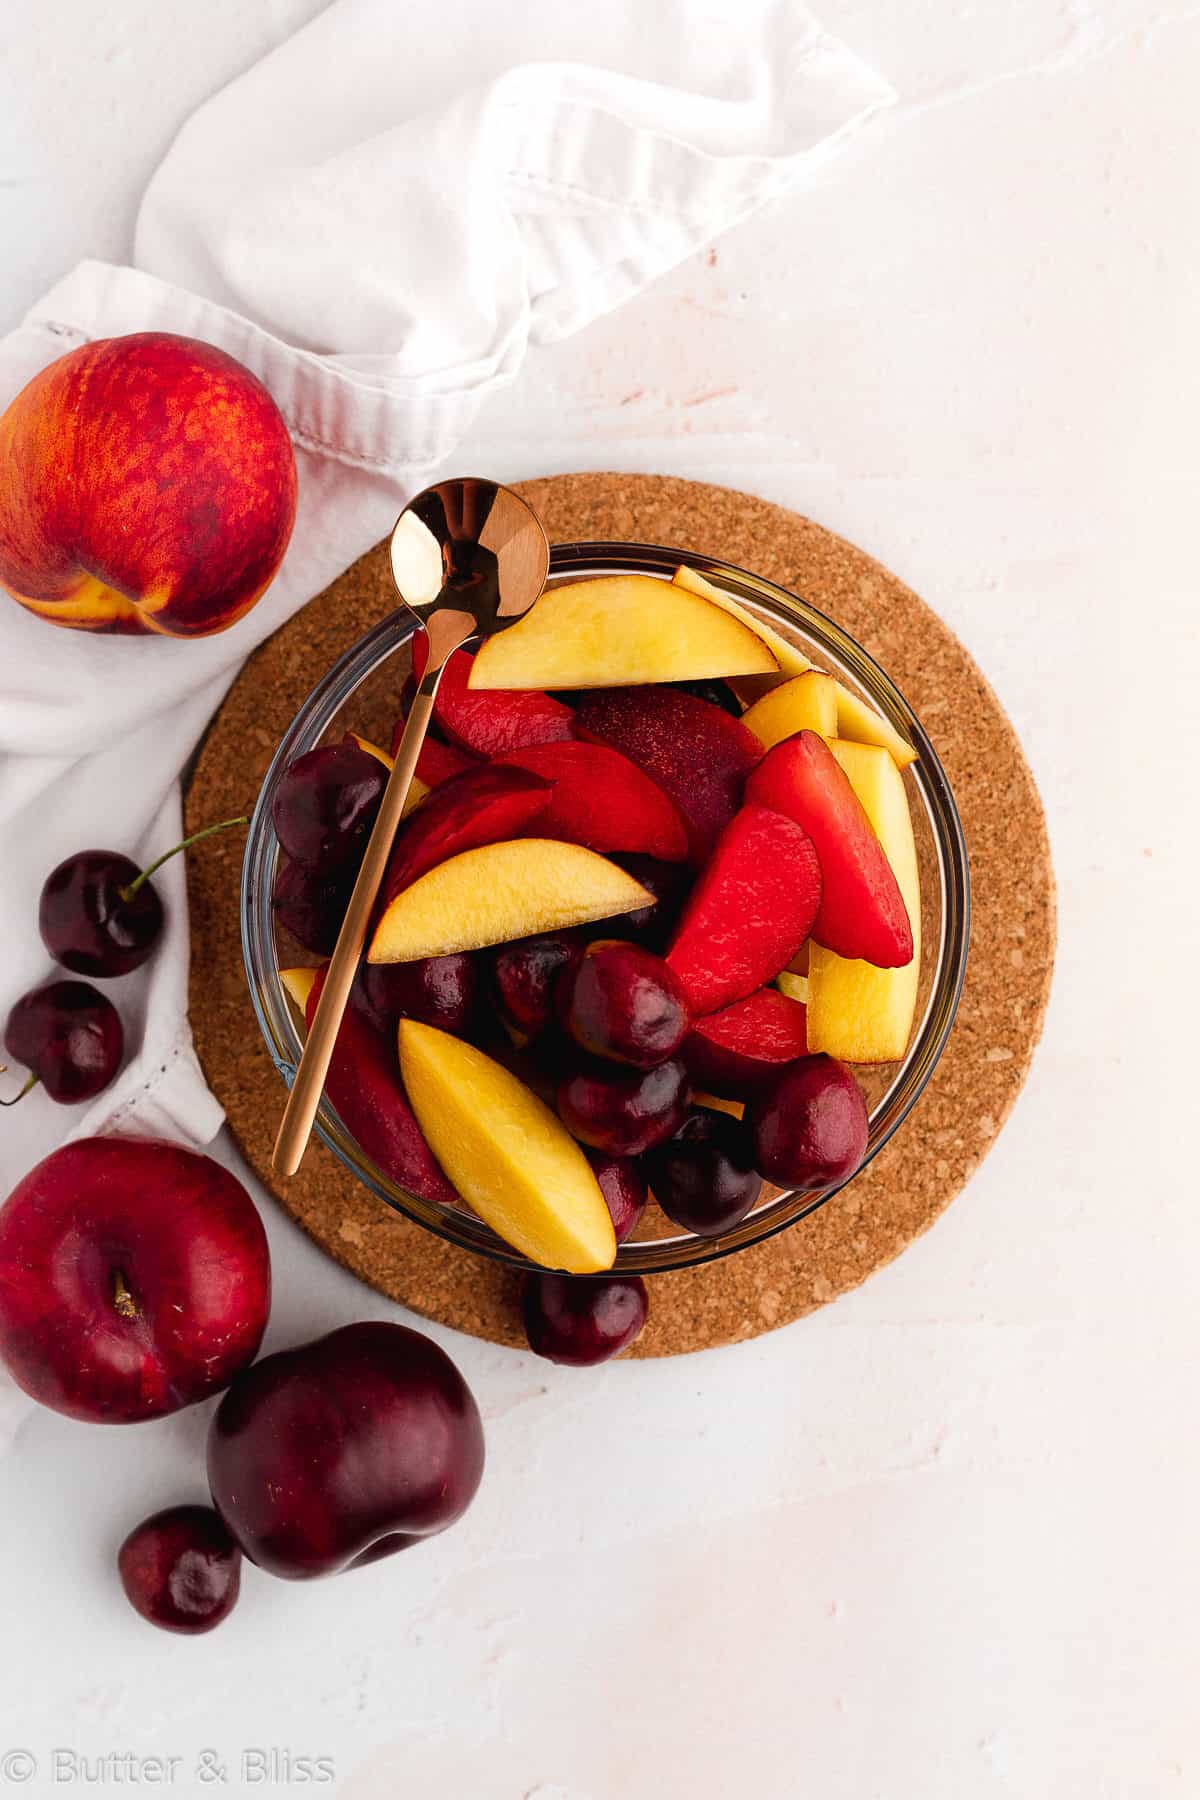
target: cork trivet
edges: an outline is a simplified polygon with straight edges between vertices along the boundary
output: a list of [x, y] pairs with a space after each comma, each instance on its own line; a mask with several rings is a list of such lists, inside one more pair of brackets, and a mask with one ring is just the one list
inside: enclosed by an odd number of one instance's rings
[[[1016, 1098], [1041, 1031], [1056, 937], [1054, 887], [1041, 802], [1010, 723], [965, 649], [919, 598], [871, 558], [809, 520], [741, 493], [671, 478], [600, 473], [555, 477], [522, 485], [555, 540], [633, 540], [681, 547], [745, 567], [800, 593], [849, 630], [890, 671], [929, 731], [941, 755], [960, 808], [969, 847], [974, 905], [969, 967], [958, 1018], [939, 1066], [913, 1114], [863, 1174], [816, 1213], [760, 1245], [697, 1269], [652, 1277], [650, 1322], [632, 1353], [665, 1356], [745, 1339], [800, 1317], [853, 1287], [904, 1250], [958, 1194], [995, 1138]], [[377, 1289], [425, 1316], [500, 1343], [522, 1344], [513, 1272], [439, 1240], [371, 1195], [314, 1139], [301, 1173], [284, 1187], [274, 1180], [268, 1158], [285, 1093], [260, 1037], [243, 976], [238, 923], [239, 842], [218, 838], [187, 860], [192, 929], [191, 1019], [200, 1061], [248, 1161], [289, 1214], [331, 1255]], [[188, 829], [247, 808], [286, 727], [323, 669], [394, 605], [383, 546], [363, 557], [252, 657], [218, 712], [198, 758], [186, 802]], [[391, 719], [381, 717], [362, 724], [386, 735]]]

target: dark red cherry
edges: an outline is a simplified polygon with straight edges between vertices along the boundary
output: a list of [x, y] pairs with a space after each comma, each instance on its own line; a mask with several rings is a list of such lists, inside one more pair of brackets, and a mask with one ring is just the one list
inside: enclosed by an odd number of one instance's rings
[[690, 694], [720, 708], [735, 718], [741, 718], [743, 709], [732, 689], [726, 682], [718, 679], [677, 681], [663, 684], [679, 691]]
[[677, 1134], [649, 1151], [642, 1162], [654, 1196], [664, 1213], [675, 1223], [700, 1236], [715, 1236], [731, 1229], [749, 1213], [761, 1193], [762, 1180], [753, 1165], [755, 1152], [752, 1134], [740, 1120], [721, 1112], [695, 1107]]
[[637, 1162], [628, 1157], [611, 1156], [586, 1148], [585, 1154], [595, 1174], [611, 1214], [617, 1243], [626, 1241], [639, 1223], [648, 1201], [646, 1182]]
[[75, 974], [109, 979], [129, 973], [147, 961], [163, 929], [162, 902], [149, 877], [168, 859], [207, 836], [247, 822], [244, 816], [203, 828], [169, 850], [143, 870], [125, 854], [106, 850], [86, 850], [68, 857], [53, 870], [44, 883], [39, 902], [39, 930], [45, 946], [55, 960]]
[[4, 1040], [6, 1054], [32, 1072], [21, 1094], [39, 1083], [54, 1101], [70, 1105], [95, 1097], [106, 1087], [118, 1071], [123, 1053], [123, 1030], [120, 1017], [112, 1003], [91, 984], [75, 980], [60, 980], [28, 992], [15, 1003], [8, 1017]]
[[356, 872], [352, 870], [322, 878], [294, 862], [283, 866], [276, 875], [272, 904], [278, 924], [307, 949], [318, 955], [329, 956], [335, 947], [353, 886]]
[[560, 976], [578, 962], [584, 949], [578, 938], [564, 932], [540, 935], [514, 941], [498, 948], [493, 959], [493, 978], [501, 1009], [508, 1021], [527, 1037], [536, 1037], [551, 1021], [554, 1010], [554, 992]]
[[473, 957], [463, 952], [400, 964], [360, 964], [351, 994], [352, 1003], [376, 1029], [394, 1038], [396, 1023], [403, 1017], [415, 1019], [457, 1035], [462, 1035], [472, 1022], [476, 1007], [477, 985], [477, 965]]
[[634, 944], [615, 940], [591, 943], [582, 957], [560, 976], [555, 992], [559, 1023], [579, 1047], [594, 1056], [643, 1069], [652, 1068], [674, 1056], [689, 1031], [690, 1015], [684, 987], [670, 966], [652, 952]]
[[211, 1630], [229, 1615], [239, 1596], [242, 1555], [217, 1512], [209, 1506], [181, 1504], [149, 1516], [128, 1535], [118, 1553], [118, 1568], [124, 1592], [137, 1613], [164, 1630], [193, 1635]]
[[589, 1064], [561, 1081], [555, 1096], [560, 1117], [577, 1139], [593, 1148], [617, 1156], [635, 1156], [674, 1134], [686, 1115], [689, 1091], [686, 1071], [682, 1063], [674, 1059], [647, 1071], [618, 1069], [611, 1065]]
[[289, 859], [324, 877], [360, 862], [389, 776], [384, 764], [352, 740], [333, 745], [320, 746], [293, 761], [281, 778], [272, 802], [272, 819], [279, 843]]
[[685, 865], [666, 863], [642, 854], [631, 853], [613, 858], [655, 897], [653, 903], [621, 917], [620, 926], [621, 932], [657, 950], [665, 946], [680, 913], [691, 882], [691, 873]]
[[522, 1316], [529, 1345], [536, 1354], [561, 1365], [590, 1366], [614, 1357], [638, 1336], [648, 1317], [648, 1301], [644, 1283], [639, 1277], [611, 1276], [573, 1276], [554, 1273], [528, 1274], [522, 1286]]
[[811, 1054], [786, 1065], [749, 1105], [745, 1120], [754, 1137], [756, 1164], [766, 1178], [783, 1187], [818, 1188], [847, 1180], [861, 1164], [868, 1143], [869, 1119], [866, 1102], [854, 1076], [846, 1066], [827, 1054]]

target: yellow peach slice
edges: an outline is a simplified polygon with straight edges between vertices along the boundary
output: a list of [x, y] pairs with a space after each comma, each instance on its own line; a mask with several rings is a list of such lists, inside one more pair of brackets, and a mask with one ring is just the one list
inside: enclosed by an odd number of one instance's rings
[[837, 734], [837, 684], [828, 674], [811, 670], [769, 691], [743, 714], [742, 722], [767, 749], [805, 729], [813, 730], [828, 740]]
[[282, 985], [303, 1019], [305, 1015], [308, 1002], [318, 971], [315, 967], [293, 967], [278, 971]]
[[730, 1098], [716, 1096], [696, 1089], [692, 1094], [692, 1102], [707, 1109], [719, 1111], [738, 1119], [743, 1118], [745, 1111], [744, 1102]]
[[[380, 746], [355, 732], [350, 732], [349, 735], [359, 747], [390, 771], [394, 766], [394, 758]], [[426, 797], [430, 791], [429, 786], [414, 774], [411, 780], [402, 815], [405, 819]]]
[[919, 984], [921, 908], [917, 855], [904, 780], [887, 748], [835, 739], [830, 747], [863, 806], [895, 874], [909, 914], [914, 943], [913, 959], [905, 967], [882, 969], [859, 959], [844, 959], [814, 943], [810, 946], [807, 1039], [810, 1052], [822, 1051], [849, 1062], [896, 1061], [904, 1056], [911, 1032]]
[[685, 589], [644, 575], [601, 577], [548, 590], [518, 623], [486, 641], [474, 659], [469, 678], [470, 689], [585, 688], [639, 685], [677, 680], [778, 673], [777, 661], [760, 637], [724, 608]]
[[403, 962], [470, 950], [621, 915], [652, 903], [653, 896], [624, 869], [593, 851], [559, 840], [527, 838], [497, 842], [462, 852], [429, 870], [391, 900], [379, 920], [367, 957], [371, 963]]
[[810, 984], [807, 976], [785, 969], [776, 977], [775, 986], [787, 997], [807, 1006], [810, 996]]
[[844, 741], [881, 746], [889, 751], [898, 769], [902, 770], [917, 759], [917, 752], [878, 712], [839, 681], [836, 685], [837, 695], [837, 735]]
[[401, 1020], [398, 1029], [399, 1058], [405, 1091], [427, 1142], [453, 1185], [479, 1216], [509, 1245], [539, 1265], [581, 1275], [611, 1268], [616, 1258], [616, 1239], [608, 1205], [584, 1153], [555, 1114], [503, 1065], [460, 1039], [415, 1020]]
[[760, 620], [746, 607], [695, 571], [682, 564], [673, 574], [672, 583], [719, 605], [754, 632], [770, 650], [781, 671], [788, 676], [800, 675], [811, 667], [809, 660], [799, 649], [781, 634]]

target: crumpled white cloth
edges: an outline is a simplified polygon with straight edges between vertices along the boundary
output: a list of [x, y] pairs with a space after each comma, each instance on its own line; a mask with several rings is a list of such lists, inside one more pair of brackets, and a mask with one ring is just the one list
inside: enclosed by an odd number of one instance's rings
[[[515, 377], [530, 347], [579, 330], [760, 205], [803, 184], [844, 134], [893, 97], [887, 85], [791, 0], [743, 0], [731, 31], [729, 5], [692, 0], [530, 0], [506, 9], [453, 0], [338, 0], [303, 30], [203, 106], [181, 132], [143, 197], [132, 268], [82, 263], [0, 345], [0, 408], [44, 365], [86, 339], [157, 328], [213, 341], [249, 365], [275, 395], [294, 439], [300, 475], [297, 528], [279, 576], [255, 609], [229, 632], [199, 641], [97, 636], [55, 628], [0, 598], [0, 1018], [23, 990], [52, 974], [36, 929], [37, 893], [48, 870], [70, 851], [102, 845], [148, 859], [179, 836], [179, 771], [245, 655], [390, 528], [402, 502], [446, 462], [487, 394]], [[88, 1109], [60, 1109], [36, 1091], [0, 1127], [0, 1195], [64, 1136], [121, 1124], [202, 1145], [216, 1135], [222, 1115], [195, 1062], [186, 1017], [188, 940], [182, 865], [177, 858], [155, 878], [169, 910], [166, 937], [148, 970], [105, 987], [123, 1011], [132, 1055], [117, 1083]]]

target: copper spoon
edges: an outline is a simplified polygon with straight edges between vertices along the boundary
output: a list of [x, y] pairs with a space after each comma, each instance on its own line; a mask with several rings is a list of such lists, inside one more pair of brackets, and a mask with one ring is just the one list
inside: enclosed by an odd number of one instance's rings
[[429, 643], [428, 661], [413, 702], [292, 1085], [272, 1155], [272, 1166], [282, 1176], [293, 1175], [301, 1163], [313, 1126], [335, 1044], [444, 668], [454, 649], [500, 632], [527, 612], [543, 589], [550, 562], [546, 535], [533, 510], [510, 489], [492, 482], [470, 478], [442, 482], [415, 496], [398, 519], [391, 538], [389, 565], [402, 605], [425, 628]]

